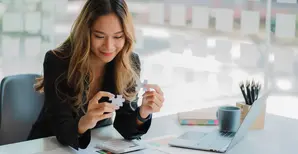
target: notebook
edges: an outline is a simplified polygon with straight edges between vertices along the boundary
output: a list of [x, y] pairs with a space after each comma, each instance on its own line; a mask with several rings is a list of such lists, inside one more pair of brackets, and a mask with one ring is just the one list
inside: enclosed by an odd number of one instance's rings
[[144, 143], [141, 141], [137, 140], [133, 140], [115, 139], [110, 139], [108, 140], [99, 142], [96, 147], [99, 149], [100, 149], [111, 152], [112, 154], [125, 153], [141, 150], [142, 150], [146, 148]]
[[178, 116], [179, 123], [182, 125], [218, 125], [218, 121], [216, 115], [216, 113], [218, 109], [218, 107], [212, 107], [208, 108], [198, 109], [186, 112], [181, 112], [177, 114]]

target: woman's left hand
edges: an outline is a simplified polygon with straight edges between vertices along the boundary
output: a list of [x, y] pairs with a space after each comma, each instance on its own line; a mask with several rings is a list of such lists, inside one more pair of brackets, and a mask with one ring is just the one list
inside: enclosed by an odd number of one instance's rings
[[163, 105], [164, 100], [164, 96], [162, 91], [158, 85], [152, 84], [147, 84], [145, 87], [145, 88], [150, 89], [155, 89], [152, 91], [146, 91], [143, 95], [142, 104], [140, 107], [140, 115], [142, 118], [146, 118], [151, 114], [157, 112], [159, 112], [161, 108]]

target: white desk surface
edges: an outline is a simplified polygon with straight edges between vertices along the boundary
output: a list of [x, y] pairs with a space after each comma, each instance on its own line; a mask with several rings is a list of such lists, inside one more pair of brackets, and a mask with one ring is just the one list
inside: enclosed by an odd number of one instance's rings
[[[229, 151], [225, 153], [232, 154], [297, 154], [298, 132], [297, 134], [298, 126], [298, 120], [269, 114], [267, 114], [265, 128], [264, 130], [258, 130], [250, 131], [245, 138]], [[78, 152], [68, 147], [61, 146], [54, 137], [44, 138], [35, 140], [0, 146], [0, 154], [15, 154], [19, 153], [26, 154], [49, 154], [53, 153], [58, 154], [83, 153], [95, 153], [94, 145], [100, 140], [119, 137], [119, 134], [110, 126], [98, 129], [92, 131], [92, 139], [90, 144], [86, 150], [79, 150]], [[187, 130], [196, 130], [205, 132], [213, 130], [217, 128], [213, 126], [181, 126], [178, 124], [176, 115], [154, 118], [152, 125], [147, 134], [143, 136], [143, 140], [169, 135], [178, 135]], [[169, 148], [180, 153], [189, 153], [206, 154], [212, 152], [208, 152], [193, 150], [180, 151], [184, 149], [176, 148]]]

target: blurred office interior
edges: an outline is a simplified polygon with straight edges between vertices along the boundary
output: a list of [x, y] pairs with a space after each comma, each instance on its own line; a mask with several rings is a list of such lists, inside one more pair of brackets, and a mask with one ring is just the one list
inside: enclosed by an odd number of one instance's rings
[[[212, 106], [229, 103], [234, 104], [238, 101], [243, 101], [239, 86], [239, 82], [253, 79], [263, 84], [263, 90], [273, 89], [272, 95], [269, 99], [270, 105], [268, 105], [267, 112], [298, 119], [298, 114], [295, 110], [298, 106], [298, 55], [298, 0], [293, 0], [126, 0], [133, 17], [136, 31], [136, 41], [135, 52], [139, 54], [142, 62], [142, 71], [141, 78], [146, 79], [151, 83], [159, 84], [164, 91], [166, 100], [162, 111], [154, 116], [167, 115], [181, 111]], [[0, 0], [0, 78], [10, 75], [29, 73], [42, 74], [42, 65], [45, 52], [56, 47], [68, 36], [73, 23], [85, 1], [86, 0]]]

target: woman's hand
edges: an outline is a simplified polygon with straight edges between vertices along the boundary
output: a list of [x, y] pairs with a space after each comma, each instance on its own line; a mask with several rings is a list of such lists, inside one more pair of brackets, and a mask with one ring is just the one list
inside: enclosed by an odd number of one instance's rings
[[98, 103], [98, 99], [99, 100], [103, 97], [110, 97], [108, 98], [114, 97], [114, 95], [108, 92], [100, 91], [89, 101], [87, 112], [84, 116], [81, 117], [78, 124], [78, 131], [81, 135], [89, 129], [91, 129], [95, 127], [97, 122], [111, 117], [113, 116], [113, 112], [117, 109], [118, 109], [115, 105], [107, 102]]
[[146, 118], [152, 113], [159, 112], [162, 106], [163, 106], [164, 98], [163, 93], [159, 86], [157, 85], [151, 84], [147, 84], [146, 87], [148, 89], [154, 89], [154, 91], [146, 91], [143, 95], [142, 106], [141, 104], [140, 111], [139, 110], [141, 118]]

